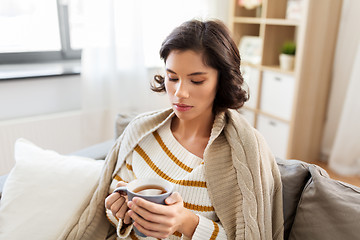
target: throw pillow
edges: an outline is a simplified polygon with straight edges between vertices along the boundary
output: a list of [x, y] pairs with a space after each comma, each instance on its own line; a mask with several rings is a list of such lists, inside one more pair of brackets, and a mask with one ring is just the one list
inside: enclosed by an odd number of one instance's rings
[[57, 239], [67, 225], [77, 220], [81, 213], [89, 202], [92, 194], [95, 189], [98, 182], [104, 161], [98, 161], [87, 158], [75, 156], [64, 156], [49, 150], [44, 150], [28, 141], [23, 139], [18, 139], [15, 144], [15, 157], [16, 163], [9, 175], [4, 187], [3, 193], [0, 204], [0, 239], [36, 239], [40, 240]]
[[276, 158], [277, 163], [281, 176], [283, 188], [283, 198], [284, 220], [284, 239], [288, 239], [293, 223], [295, 216], [297, 207], [303, 190], [310, 177], [310, 174], [308, 168], [309, 164], [302, 161], [296, 160], [284, 160]]
[[329, 240], [350, 239], [359, 239], [360, 233], [359, 223], [360, 221], [360, 188], [346, 183], [329, 178], [325, 172], [320, 168], [314, 165], [310, 165], [309, 170], [311, 174], [311, 178], [305, 187], [299, 203], [289, 239], [309, 239], [316, 240], [325, 239]]

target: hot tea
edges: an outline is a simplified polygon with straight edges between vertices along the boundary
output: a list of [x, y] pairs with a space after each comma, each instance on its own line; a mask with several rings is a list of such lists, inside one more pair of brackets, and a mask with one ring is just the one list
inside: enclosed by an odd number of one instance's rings
[[139, 194], [147, 196], [154, 195], [159, 195], [163, 194], [167, 192], [164, 188], [158, 185], [145, 185], [143, 186], [137, 187], [137, 188], [133, 190], [133, 192]]

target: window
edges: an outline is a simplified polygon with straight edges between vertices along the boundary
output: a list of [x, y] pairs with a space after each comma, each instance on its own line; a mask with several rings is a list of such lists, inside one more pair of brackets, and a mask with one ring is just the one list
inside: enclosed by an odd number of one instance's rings
[[83, 35], [81, 31], [83, 26], [82, 21], [82, 0], [29, 0], [25, 1], [19, 0], [2, 0], [0, 12], [0, 28], [2, 32], [0, 40], [0, 64], [46, 62], [59, 60], [74, 59], [80, 59], [81, 53]]

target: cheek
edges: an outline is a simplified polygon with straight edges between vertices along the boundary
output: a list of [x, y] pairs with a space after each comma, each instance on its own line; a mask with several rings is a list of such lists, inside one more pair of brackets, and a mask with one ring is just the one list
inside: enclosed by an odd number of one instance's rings
[[209, 99], [214, 99], [216, 95], [217, 90], [216, 86], [210, 86], [205, 90], [203, 92], [202, 97]]
[[164, 83], [165, 89], [167, 93], [169, 89], [169, 80], [168, 82], [167, 78], [165, 78]]
[[165, 80], [164, 84], [165, 82], [165, 88], [167, 96], [168, 95], [172, 95], [173, 91], [173, 87], [171, 83], [167, 80]]

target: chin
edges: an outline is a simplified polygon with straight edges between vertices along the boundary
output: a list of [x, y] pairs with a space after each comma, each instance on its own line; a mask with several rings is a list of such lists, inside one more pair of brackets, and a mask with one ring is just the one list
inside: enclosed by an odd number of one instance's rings
[[188, 112], [190, 111], [185, 112], [179, 111], [173, 108], [175, 115], [181, 120], [192, 120], [194, 118], [192, 113]]

